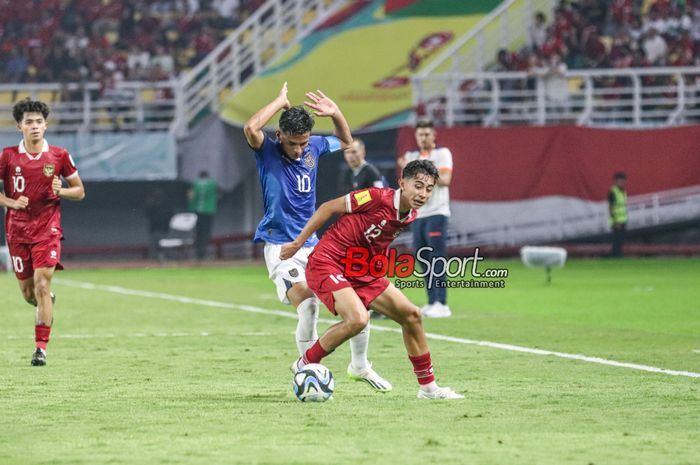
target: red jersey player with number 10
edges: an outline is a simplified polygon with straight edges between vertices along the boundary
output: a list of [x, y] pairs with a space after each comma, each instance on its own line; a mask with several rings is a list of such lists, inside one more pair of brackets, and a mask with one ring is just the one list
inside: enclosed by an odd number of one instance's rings
[[[24, 299], [36, 309], [35, 334], [36, 348], [31, 361], [32, 366], [42, 366], [46, 364], [46, 349], [53, 320], [53, 304], [54, 296], [50, 289], [54, 271], [61, 268], [60, 259], [62, 232], [60, 217], [60, 199], [81, 201], [85, 195], [83, 185], [73, 161], [67, 150], [49, 145], [44, 138], [49, 110], [45, 103], [27, 98], [13, 106], [13, 116], [23, 137], [18, 146], [4, 148], [0, 156], [0, 180], [4, 185], [4, 195], [0, 193], [0, 206], [8, 208], [5, 219], [6, 236], [14, 270]], [[64, 178], [69, 187], [64, 187], [59, 176]]]
[[407, 164], [403, 170], [399, 189], [373, 188], [357, 191], [323, 204], [312, 216], [296, 239], [282, 247], [280, 257], [283, 261], [294, 255], [311, 235], [335, 214], [343, 214], [328, 230], [310, 255], [306, 271], [308, 287], [319, 297], [332, 313], [340, 315], [342, 320], [329, 328], [295, 363], [294, 368], [298, 369], [309, 363], [317, 363], [341, 344], [361, 331], [368, 323], [368, 308], [378, 311], [401, 325], [405, 347], [420, 385], [418, 399], [459, 399], [464, 397], [447, 387], [440, 387], [436, 384], [430, 355], [423, 327], [420, 309], [415, 305], [385, 277], [365, 276], [346, 276], [343, 263], [349, 247], [365, 247], [371, 256], [386, 255], [388, 247], [401, 230], [415, 219], [417, 209], [428, 201], [439, 176], [436, 166], [428, 160], [416, 160]]

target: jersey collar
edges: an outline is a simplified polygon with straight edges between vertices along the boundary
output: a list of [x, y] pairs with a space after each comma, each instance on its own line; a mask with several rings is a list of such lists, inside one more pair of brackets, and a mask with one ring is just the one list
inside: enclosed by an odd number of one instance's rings
[[394, 205], [396, 212], [396, 220], [403, 222], [407, 221], [411, 216], [413, 212], [413, 209], [410, 209], [404, 218], [400, 218], [400, 206], [401, 190], [399, 189], [395, 189], [394, 200]]
[[24, 140], [21, 140], [19, 144], [19, 149], [18, 149], [20, 154], [25, 153], [30, 160], [36, 160], [40, 159], [43, 153], [49, 151], [49, 145], [46, 139], [44, 139], [41, 151], [38, 155], [34, 157], [28, 152], [27, 151], [24, 144]]
[[367, 163], [366, 161], [363, 161], [361, 165], [354, 169], [352, 169], [353, 175], [356, 176], [360, 173]]

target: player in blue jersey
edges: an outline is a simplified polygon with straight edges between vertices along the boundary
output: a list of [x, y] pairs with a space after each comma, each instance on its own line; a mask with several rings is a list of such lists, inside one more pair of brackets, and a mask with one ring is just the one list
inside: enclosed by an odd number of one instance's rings
[[[315, 211], [317, 169], [320, 156], [347, 148], [352, 142], [352, 136], [348, 125], [338, 106], [320, 91], [306, 93], [305, 105], [312, 109], [316, 116], [331, 118], [335, 127], [335, 137], [310, 136], [315, 119], [303, 106], [291, 106], [287, 96], [287, 83], [285, 82], [276, 98], [253, 115], [244, 125], [244, 133], [248, 143], [255, 153], [257, 168], [261, 183], [264, 203], [264, 216], [256, 230], [255, 242], [265, 242], [264, 253], [269, 275], [277, 287], [277, 293], [281, 302], [296, 307], [298, 316], [296, 335], [297, 346], [300, 356], [318, 340], [317, 326], [319, 301], [307, 285], [305, 270], [309, 255], [319, 240], [314, 233], [303, 246], [292, 258], [285, 260], [279, 258], [282, 244], [290, 242], [296, 238]], [[369, 340], [369, 324], [362, 332], [350, 340], [352, 358], [347, 374], [353, 379], [365, 381], [378, 391], [388, 391], [392, 389], [392, 385], [376, 373], [367, 359], [367, 351]], [[263, 132], [263, 128], [280, 110], [284, 110], [280, 116], [278, 128], [273, 138]]]

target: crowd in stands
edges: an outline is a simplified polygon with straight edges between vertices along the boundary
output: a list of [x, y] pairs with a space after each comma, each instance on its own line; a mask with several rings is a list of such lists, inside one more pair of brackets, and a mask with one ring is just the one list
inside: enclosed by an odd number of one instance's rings
[[659, 66], [694, 66], [700, 63], [700, 0], [561, 0], [550, 22], [542, 11], [537, 13], [528, 32], [528, 46], [517, 52], [500, 51], [495, 66], [496, 71], [527, 71], [542, 65], [547, 66], [554, 56], [569, 69], [616, 68]]
[[107, 87], [122, 80], [153, 81], [168, 80], [194, 65], [211, 51], [233, 29], [261, 4], [262, 0], [0, 0], [0, 83], [99, 82]]

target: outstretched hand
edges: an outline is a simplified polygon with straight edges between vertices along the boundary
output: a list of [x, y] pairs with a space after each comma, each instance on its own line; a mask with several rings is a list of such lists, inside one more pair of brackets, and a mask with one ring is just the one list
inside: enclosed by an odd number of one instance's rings
[[284, 109], [288, 109], [292, 106], [291, 105], [288, 98], [288, 88], [287, 81], [285, 81], [279, 93], [277, 98], [280, 103]]
[[292, 258], [300, 248], [293, 242], [282, 245], [280, 253], [280, 260], [286, 260]]
[[336, 115], [339, 111], [337, 104], [329, 98], [321, 91], [317, 89], [316, 93], [312, 92], [308, 92], [304, 95], [310, 100], [304, 102], [305, 105], [314, 110], [316, 116], [324, 117], [327, 116], [332, 117]]

